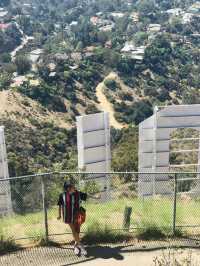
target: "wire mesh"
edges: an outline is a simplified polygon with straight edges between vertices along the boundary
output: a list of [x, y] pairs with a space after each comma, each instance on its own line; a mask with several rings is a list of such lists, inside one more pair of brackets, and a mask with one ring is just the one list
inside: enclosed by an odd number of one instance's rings
[[[42, 205], [41, 182], [41, 178], [39, 177], [31, 178], [33, 177], [28, 177], [24, 179], [13, 179], [9, 181], [10, 185], [11, 195], [11, 210], [7, 213], [1, 213], [0, 224], [0, 234], [6, 238], [11, 238], [17, 240], [19, 240], [22, 245], [25, 244], [27, 239], [37, 240], [36, 239], [43, 234], [43, 224]], [[8, 181], [0, 181], [0, 186], [2, 189], [8, 186]], [[8, 197], [6, 200], [9, 201]]]
[[[188, 173], [168, 174], [169, 177], [167, 186], [170, 187], [171, 192], [162, 196], [156, 188], [153, 195], [141, 196], [139, 190], [138, 173], [74, 173], [65, 172], [61, 173], [50, 173], [20, 178], [14, 178], [9, 180], [11, 189], [12, 211], [10, 215], [1, 214], [0, 223], [0, 234], [7, 238], [12, 238], [22, 245], [37, 243], [38, 241], [47, 237], [50, 240], [61, 243], [70, 243], [73, 238], [69, 227], [61, 220], [57, 220], [58, 212], [58, 208], [57, 203], [59, 194], [63, 192], [63, 184], [65, 180], [69, 179], [73, 181], [77, 189], [88, 194], [88, 199], [86, 203], [81, 202], [86, 209], [86, 221], [81, 228], [81, 232], [82, 236], [88, 235], [94, 230], [98, 231], [103, 229], [107, 232], [125, 232], [131, 234], [133, 239], [145, 234], [147, 240], [154, 233], [164, 237], [173, 235], [175, 231], [184, 233], [185, 235], [196, 236], [200, 235], [200, 210], [199, 206], [200, 198], [200, 181], [198, 173]], [[166, 178], [166, 173], [144, 173], [153, 182], [147, 182], [146, 186], [156, 186], [153, 181], [158, 180], [162, 180], [162, 176]], [[6, 185], [8, 181], [2, 180], [0, 182], [1, 192]], [[160, 181], [159, 186], [166, 186], [166, 180], [164, 184]], [[42, 180], [44, 183], [44, 191], [42, 188]], [[45, 209], [47, 215], [45, 224]], [[131, 211], [127, 217], [127, 210]]]

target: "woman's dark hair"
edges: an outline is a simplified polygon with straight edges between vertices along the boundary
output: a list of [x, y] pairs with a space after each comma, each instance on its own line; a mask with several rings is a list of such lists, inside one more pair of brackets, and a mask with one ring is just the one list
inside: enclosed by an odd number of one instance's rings
[[71, 189], [72, 185], [70, 181], [65, 181], [63, 187], [66, 192], [70, 187]]
[[75, 183], [73, 179], [69, 179], [65, 181], [63, 187], [65, 191], [66, 191], [71, 188], [75, 186]]

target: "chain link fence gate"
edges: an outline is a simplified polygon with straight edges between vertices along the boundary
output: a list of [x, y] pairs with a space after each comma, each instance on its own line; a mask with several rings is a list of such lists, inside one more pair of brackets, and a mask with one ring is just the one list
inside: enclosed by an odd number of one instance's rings
[[[61, 221], [57, 220], [58, 212], [57, 202], [59, 194], [63, 191], [63, 181], [69, 178], [76, 183], [77, 188], [88, 193], [88, 200], [85, 205], [87, 212], [87, 217], [86, 222], [81, 229], [82, 235], [90, 242], [96, 241], [94, 236], [99, 237], [99, 241], [106, 242], [112, 241], [113, 242], [123, 240], [123, 234], [128, 234], [128, 243], [133, 242], [137, 239], [151, 240], [153, 239], [159, 241], [166, 237], [183, 236], [190, 238], [200, 239], [200, 210], [199, 179], [197, 173], [186, 173], [170, 174], [169, 184], [172, 189], [172, 193], [166, 196], [158, 195], [146, 197], [138, 197], [138, 173], [106, 173], [110, 181], [110, 197], [108, 201], [102, 200], [102, 194], [107, 192], [99, 183], [97, 178], [93, 179], [94, 174], [90, 173], [63, 172], [61, 173], [50, 173], [19, 177], [9, 179], [11, 188], [12, 206], [12, 214], [8, 216], [0, 216], [0, 235], [5, 239], [12, 239], [22, 246], [28, 246], [36, 244], [42, 240], [46, 240], [53, 241], [57, 243], [69, 243], [72, 239], [71, 233], [68, 227]], [[4, 186], [8, 180], [0, 180], [0, 187]], [[148, 173], [150, 178], [157, 173]]]

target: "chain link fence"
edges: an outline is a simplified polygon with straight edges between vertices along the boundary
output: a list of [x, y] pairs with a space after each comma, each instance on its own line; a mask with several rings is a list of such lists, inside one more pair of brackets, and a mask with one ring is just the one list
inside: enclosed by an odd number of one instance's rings
[[[87, 202], [83, 204], [87, 211], [87, 219], [81, 229], [81, 233], [83, 237], [87, 237], [91, 242], [104, 230], [104, 235], [101, 234], [102, 240], [110, 242], [105, 236], [118, 239], [124, 233], [129, 235], [129, 241], [134, 241], [134, 239], [161, 239], [167, 237], [181, 236], [194, 237], [200, 239], [200, 181], [198, 173], [185, 173], [169, 174], [168, 186], [172, 189], [167, 195], [155, 194], [147, 196], [142, 196], [138, 191], [139, 184], [138, 179], [139, 173], [107, 173], [103, 179], [101, 174], [63, 172], [61, 173], [51, 173], [20, 177], [13, 178], [9, 179], [11, 192], [12, 208], [10, 215], [1, 214], [0, 219], [0, 235], [7, 239], [11, 238], [21, 245], [32, 245], [42, 239], [46, 239], [60, 243], [70, 243], [72, 236], [68, 226], [60, 220], [57, 220], [58, 212], [58, 208], [57, 203], [59, 195], [63, 190], [63, 184], [65, 180], [70, 178], [75, 183], [77, 188], [88, 193], [88, 198]], [[8, 180], [0, 180], [0, 186], [2, 192], [4, 187], [8, 185]], [[149, 176], [149, 180], [156, 180], [155, 173], [145, 173]], [[146, 186], [152, 186], [152, 182], [147, 182]], [[162, 177], [161, 173], [158, 174]]]

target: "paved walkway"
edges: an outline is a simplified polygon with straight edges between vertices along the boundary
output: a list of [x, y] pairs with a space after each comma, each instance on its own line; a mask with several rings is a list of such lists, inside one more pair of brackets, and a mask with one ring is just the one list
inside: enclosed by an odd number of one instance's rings
[[[81, 264], [81, 265], [86, 266], [159, 266], [158, 261], [158, 260], [161, 261], [161, 259], [165, 258], [166, 262], [168, 260], [171, 255], [172, 262], [176, 257], [181, 264], [179, 265], [183, 265], [185, 259], [190, 259], [191, 257], [191, 263], [194, 263], [192, 264], [188, 264], [186, 265], [196, 266], [200, 265], [200, 250], [190, 250], [174, 251], [169, 257], [169, 252], [167, 251], [163, 251], [159, 250], [161, 251], [140, 252], [136, 252], [128, 254], [124, 254], [121, 258], [117, 259], [112, 258], [110, 259], [98, 259], [86, 262]], [[167, 265], [169, 264], [165, 264], [163, 265]], [[169, 265], [173, 265], [175, 264], [171, 264]]]
[[[23, 266], [64, 266], [75, 265], [92, 266], [102, 266], [106, 265], [111, 266], [159, 266], [153, 262], [156, 257], [163, 258], [163, 251], [167, 259], [169, 256], [169, 252], [166, 248], [169, 244], [170, 243], [164, 243], [167, 245], [161, 245], [161, 242], [151, 242], [153, 243], [148, 242], [150, 248], [148, 251], [148, 247], [140, 243], [138, 245], [134, 244], [125, 246], [123, 245], [111, 246], [95, 246], [87, 248], [88, 252], [88, 257], [78, 257], [74, 255], [72, 246], [50, 247], [43, 247], [26, 249], [6, 255], [0, 257], [0, 266], [6, 266], [10, 265], [19, 266], [25, 265]], [[188, 241], [182, 244], [183, 248], [187, 242], [189, 248], [178, 251], [172, 248], [170, 257], [179, 258], [183, 259], [192, 257], [194, 264], [189, 265], [200, 265], [200, 249], [199, 242], [194, 241], [193, 243]], [[159, 249], [161, 246], [165, 247], [163, 250]]]

